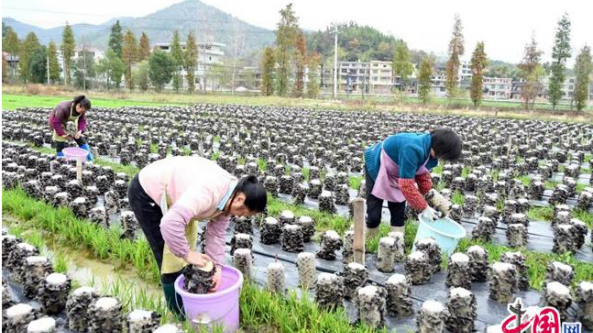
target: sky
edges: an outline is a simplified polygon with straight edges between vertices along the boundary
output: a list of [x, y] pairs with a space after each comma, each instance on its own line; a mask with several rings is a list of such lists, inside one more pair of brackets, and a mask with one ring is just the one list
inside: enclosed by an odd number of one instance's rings
[[[309, 30], [325, 29], [330, 23], [353, 21], [363, 25], [370, 25], [383, 32], [405, 40], [411, 48], [433, 52], [438, 55], [445, 55], [452, 30], [454, 15], [459, 14], [462, 21], [465, 40], [465, 59], [469, 59], [477, 41], [484, 41], [488, 58], [517, 63], [521, 61], [525, 45], [533, 32], [540, 47], [544, 52], [543, 61], [550, 60], [557, 22], [564, 12], [568, 13], [572, 24], [571, 44], [573, 48], [573, 59], [584, 45], [593, 46], [593, 2], [589, 0], [493, 0], [489, 1], [477, 0], [366, 0], [362, 1], [344, 0], [340, 1], [332, 0], [202, 0], [208, 4], [214, 6], [251, 24], [270, 29], [274, 29], [279, 19], [279, 10], [292, 1], [301, 28]], [[141, 0], [137, 1], [107, 0], [69, 0], [51, 1], [29, 0], [2, 0], [2, 17], [11, 17], [23, 22], [46, 28], [60, 26], [66, 22], [99, 24], [115, 17], [141, 17], [183, 0]]]

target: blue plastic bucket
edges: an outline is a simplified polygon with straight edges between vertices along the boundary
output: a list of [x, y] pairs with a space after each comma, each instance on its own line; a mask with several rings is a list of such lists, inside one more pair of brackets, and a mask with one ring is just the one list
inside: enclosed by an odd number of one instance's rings
[[[434, 238], [440, 248], [442, 253], [446, 253], [449, 257], [454, 251], [460, 239], [466, 237], [466, 231], [462, 226], [453, 220], [447, 217], [431, 222], [424, 221], [422, 217], [419, 217], [420, 223], [415, 237], [414, 244], [419, 240], [430, 237]], [[415, 251], [415, 245], [412, 250]]]

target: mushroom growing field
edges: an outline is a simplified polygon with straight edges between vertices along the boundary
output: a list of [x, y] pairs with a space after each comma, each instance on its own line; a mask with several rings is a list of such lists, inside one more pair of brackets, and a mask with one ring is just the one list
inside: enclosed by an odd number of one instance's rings
[[[382, 330], [429, 332], [500, 332], [499, 323], [508, 316], [507, 305], [520, 296], [526, 308], [550, 306], [557, 308], [563, 321], [582, 323], [585, 333], [593, 329], [593, 124], [368, 111], [313, 110], [300, 108], [202, 104], [185, 107], [144, 107], [94, 108], [90, 113], [86, 136], [97, 160], [83, 165], [82, 181], [77, 181], [76, 163], [54, 157], [47, 122], [48, 109], [31, 107], [3, 112], [2, 147], [3, 212], [47, 233], [56, 234], [62, 242], [86, 248], [101, 260], [118, 262], [139, 272], [146, 281], [158, 282], [158, 270], [127, 200], [128, 181], [145, 165], [168, 156], [195, 155], [215, 160], [220, 166], [235, 176], [256, 175], [269, 193], [267, 212], [253, 218], [233, 218], [227, 234], [227, 263], [242, 271], [247, 280], [241, 305], [242, 325], [265, 325], [279, 331], [289, 331], [284, 325], [315, 331], [316, 324], [264, 314], [281, 310], [253, 304], [271, 299], [286, 307], [312, 307], [321, 319], [338, 321], [341, 329], [365, 331]], [[464, 141], [463, 154], [457, 164], [439, 164], [431, 173], [434, 188], [452, 203], [451, 217], [468, 231], [451, 257], [444, 254], [431, 237], [414, 242], [418, 213], [406, 207], [406, 233], [390, 232], [386, 205], [378, 237], [369, 241], [364, 265], [353, 262], [352, 200], [366, 195], [363, 150], [373, 143], [400, 132], [423, 132], [442, 127], [454, 129]], [[121, 309], [127, 301], [82, 285], [75, 288], [69, 275], [53, 272], [51, 260], [41, 255], [38, 249], [8, 232], [3, 235], [3, 317], [7, 332], [157, 332], [162, 315], [148, 309]], [[196, 290], [204, 289], [206, 273], [191, 271], [187, 276], [197, 276]], [[207, 223], [202, 221], [198, 233], [203, 237]], [[316, 320], [296, 309], [293, 315]], [[204, 250], [202, 237], [197, 250]]]

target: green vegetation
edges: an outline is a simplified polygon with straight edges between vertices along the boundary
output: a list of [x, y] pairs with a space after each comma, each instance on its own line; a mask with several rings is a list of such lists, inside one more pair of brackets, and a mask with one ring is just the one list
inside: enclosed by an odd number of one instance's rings
[[387, 332], [387, 329], [373, 330], [363, 325], [357, 326], [351, 326], [345, 308], [340, 308], [330, 312], [319, 309], [318, 304], [308, 297], [298, 297], [296, 291], [291, 291], [285, 296], [270, 293], [253, 284], [247, 284], [242, 288], [240, 305], [242, 325], [252, 328], [256, 331], [264, 327], [264, 331], [283, 332], [354, 332], [358, 333], [369, 332]]
[[529, 220], [534, 221], [552, 221], [553, 217], [553, 207], [549, 206], [544, 206], [546, 207], [531, 207], [528, 212], [527, 215]]
[[465, 202], [465, 198], [462, 192], [458, 191], [454, 191], [452, 194], [451, 198], [451, 202], [458, 205], [463, 206], [464, 202]]
[[356, 176], [350, 176], [349, 178], [349, 182], [350, 188], [355, 189], [357, 190], [360, 186], [361, 182], [363, 181], [364, 177], [362, 176], [354, 177]]
[[[49, 107], [54, 108], [59, 102], [70, 99], [65, 97], [40, 96], [26, 95], [18, 95], [6, 94], [2, 93], [2, 110], [15, 110], [16, 108], [33, 106], [38, 107]], [[93, 107], [109, 107], [134, 106], [151, 106], [174, 105], [185, 105], [180, 103], [164, 103], [143, 101], [108, 99], [100, 99], [102, 98], [91, 97]]]
[[6, 190], [2, 189], [2, 211], [13, 216], [38, 229], [45, 230], [57, 236], [66, 245], [76, 248], [83, 248], [88, 250], [99, 259], [112, 261], [118, 263], [124, 269], [127, 263], [136, 268], [141, 277], [154, 282], [158, 282], [160, 275], [147, 241], [143, 239], [134, 242], [126, 239], [120, 239], [120, 231], [118, 227], [113, 227], [106, 229], [96, 224], [76, 218], [70, 209], [62, 207], [57, 209], [50, 205], [32, 198], [20, 189]]
[[573, 214], [574, 218], [578, 219], [587, 224], [589, 228], [593, 228], [593, 213], [588, 213], [590, 212], [578, 209], [574, 209], [576, 210], [573, 210]]
[[517, 177], [514, 179], [517, 179], [521, 181], [525, 187], [529, 186], [531, 180], [529, 175], [524, 175], [522, 176]]
[[[574, 283], [575, 285], [582, 281], [590, 281], [593, 277], [593, 264], [575, 260], [573, 255], [569, 253], [563, 255], [540, 253], [527, 250], [520, 250], [526, 257], [526, 264], [530, 267], [528, 272], [530, 283], [530, 287], [536, 290], [541, 290], [545, 278], [548, 262], [557, 261], [573, 265], [575, 269], [575, 276]], [[502, 253], [516, 251], [516, 249], [490, 243], [486, 243], [478, 241], [471, 241], [468, 237], [461, 240], [457, 247], [457, 251], [464, 252], [472, 245], [479, 245], [483, 247], [488, 251], [491, 262], [497, 261]]]

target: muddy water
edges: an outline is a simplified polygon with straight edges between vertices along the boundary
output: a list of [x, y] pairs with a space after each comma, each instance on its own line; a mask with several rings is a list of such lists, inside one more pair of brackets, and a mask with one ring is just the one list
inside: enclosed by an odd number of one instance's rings
[[[83, 249], [75, 249], [60, 244], [58, 238], [53, 234], [38, 229], [34, 229], [43, 235], [46, 249], [44, 255], [51, 258], [54, 263], [58, 254], [62, 256], [66, 259], [68, 266], [68, 270], [67, 275], [81, 286], [89, 286], [94, 285], [100, 292], [107, 291], [109, 287], [119, 283], [123, 287], [130, 290], [132, 294], [144, 293], [148, 296], [158, 298], [163, 298], [163, 293], [159, 286], [155, 284], [146, 282], [138, 277], [134, 269], [130, 268], [119, 268], [115, 265], [107, 261], [98, 260], [89, 252]], [[2, 216], [2, 226], [7, 229], [11, 227], [19, 224], [19, 220], [5, 214]], [[24, 230], [24, 235], [28, 232]]]

